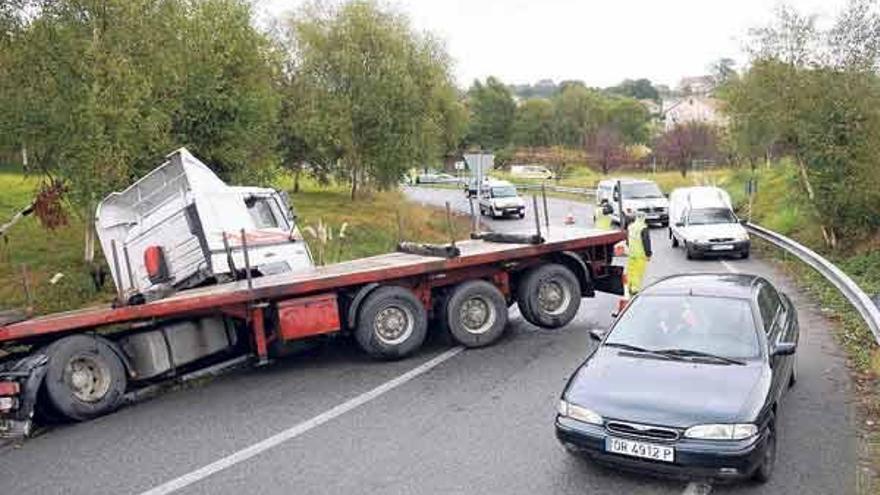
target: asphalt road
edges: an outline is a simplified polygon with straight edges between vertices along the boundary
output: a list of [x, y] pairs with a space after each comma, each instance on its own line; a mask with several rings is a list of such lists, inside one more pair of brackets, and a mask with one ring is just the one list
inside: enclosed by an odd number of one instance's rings
[[[413, 358], [391, 363], [370, 361], [350, 341], [342, 340], [306, 355], [276, 362], [272, 366], [235, 373], [143, 402], [90, 422], [54, 428], [18, 446], [0, 448], [0, 494], [94, 494], [383, 493], [515, 493], [673, 494], [688, 493], [827, 494], [853, 493], [856, 479], [857, 438], [845, 364], [819, 311], [789, 280], [762, 261], [686, 261], [682, 251], [669, 248], [665, 230], [653, 230], [655, 253], [648, 272], [649, 279], [675, 273], [732, 270], [762, 274], [789, 292], [799, 309], [802, 335], [799, 351], [799, 382], [781, 406], [780, 457], [773, 480], [763, 487], [753, 484], [714, 487], [615, 472], [567, 455], [553, 436], [554, 406], [565, 381], [592, 344], [587, 333], [590, 328], [608, 326], [615, 298], [606, 296], [585, 300], [575, 321], [559, 331], [537, 330], [513, 313], [509, 330], [497, 345], [484, 349], [462, 351], [434, 338]], [[562, 221], [570, 210], [581, 227], [593, 216], [588, 205], [550, 198], [551, 228], [565, 228]], [[461, 191], [420, 189], [407, 191], [415, 199], [437, 205], [449, 200], [458, 211], [469, 211]], [[486, 220], [495, 230], [521, 230], [535, 227], [530, 216], [522, 220]]]

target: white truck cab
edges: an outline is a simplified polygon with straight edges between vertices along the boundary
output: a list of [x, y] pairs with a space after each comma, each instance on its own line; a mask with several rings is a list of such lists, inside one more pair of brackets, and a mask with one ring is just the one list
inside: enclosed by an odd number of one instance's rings
[[235, 279], [245, 274], [246, 265], [250, 266], [252, 275], [266, 275], [283, 272], [313, 269], [312, 258], [296, 224], [285, 193], [266, 188], [229, 186], [217, 177], [212, 170], [182, 147], [168, 156], [167, 161], [123, 191], [112, 193], [98, 204], [95, 221], [96, 231], [119, 293], [130, 299], [137, 294], [152, 300], [167, 292]]
[[[597, 190], [597, 200], [600, 204], [605, 203], [612, 204], [611, 221], [620, 224], [624, 214], [627, 224], [633, 221], [638, 213], [644, 213], [647, 223], [655, 223], [667, 227], [669, 223], [669, 202], [660, 189], [654, 181], [637, 179], [610, 179], [599, 183]], [[610, 184], [611, 198], [606, 196]], [[622, 203], [623, 213], [619, 212]]]
[[480, 193], [479, 206], [481, 215], [488, 216], [495, 218], [509, 216], [517, 216], [522, 219], [525, 215], [525, 202], [519, 195], [514, 185], [507, 181], [491, 180], [486, 182], [482, 185]]
[[673, 216], [669, 234], [673, 247], [684, 246], [688, 259], [710, 255], [733, 255], [746, 258], [750, 255], [750, 241], [749, 234], [734, 213], [729, 195], [726, 191], [715, 187], [676, 188], [671, 195], [670, 211]]

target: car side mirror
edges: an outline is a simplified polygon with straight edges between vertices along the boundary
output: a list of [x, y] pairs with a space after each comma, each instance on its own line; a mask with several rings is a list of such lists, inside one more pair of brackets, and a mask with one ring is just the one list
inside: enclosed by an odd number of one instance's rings
[[619, 201], [620, 197], [619, 192], [615, 191], [613, 194], [613, 200], [615, 201]]
[[680, 222], [676, 222], [675, 225], [677, 227], [683, 227], [685, 226], [684, 222], [678, 221]]
[[597, 328], [590, 330], [589, 333], [591, 339], [597, 341], [602, 341], [606, 335], [607, 331], [603, 329], [600, 329]]
[[748, 220], [746, 219], [739, 219], [739, 223], [742, 225], [748, 225]]
[[792, 355], [796, 352], [797, 344], [793, 342], [780, 342], [775, 345], [772, 351], [772, 356], [785, 356]]
[[613, 208], [610, 204], [606, 203], [605, 203], [602, 208], [602, 213], [605, 215], [609, 215], [613, 213]]

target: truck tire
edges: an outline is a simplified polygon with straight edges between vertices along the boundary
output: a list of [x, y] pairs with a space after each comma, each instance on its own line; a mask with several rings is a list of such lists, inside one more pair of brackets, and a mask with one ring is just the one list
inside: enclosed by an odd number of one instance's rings
[[415, 352], [424, 342], [427, 332], [427, 313], [423, 305], [410, 290], [397, 286], [384, 286], [376, 289], [365, 299], [359, 310], [355, 332], [355, 337], [361, 348], [371, 356], [383, 359], [400, 359]]
[[47, 347], [48, 369], [44, 381], [45, 395], [56, 412], [71, 420], [82, 421], [109, 413], [120, 405], [126, 388], [126, 373], [122, 362], [107, 340], [100, 337], [81, 335], [72, 335], [56, 341]]
[[536, 326], [550, 329], [565, 326], [574, 318], [579, 308], [581, 300], [580, 284], [574, 274], [565, 266], [558, 264], [547, 264], [530, 269], [520, 281], [517, 290], [517, 300], [520, 311], [525, 319]]
[[442, 312], [443, 324], [456, 342], [467, 347], [482, 347], [494, 343], [503, 333], [506, 327], [508, 319], [508, 308], [504, 297], [499, 289], [490, 283], [480, 280], [461, 283], [455, 288], [447, 300]]

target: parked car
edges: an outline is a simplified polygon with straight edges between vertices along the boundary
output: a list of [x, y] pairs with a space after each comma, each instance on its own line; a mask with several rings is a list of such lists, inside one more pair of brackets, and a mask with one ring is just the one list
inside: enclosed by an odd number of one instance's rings
[[460, 182], [459, 178], [449, 174], [445, 173], [426, 173], [417, 176], [415, 180], [417, 184], [449, 183], [458, 183]]
[[560, 399], [555, 423], [557, 439], [571, 452], [584, 454], [599, 462], [639, 471], [702, 478], [738, 479], [751, 477], [763, 482], [771, 477], [777, 458], [777, 426], [781, 397], [797, 381], [795, 353], [799, 336], [798, 316], [790, 299], [762, 277], [743, 274], [702, 274], [673, 276], [653, 284], [637, 295], [606, 334], [595, 330], [590, 335], [600, 342], [570, 379]]
[[554, 178], [553, 173], [546, 167], [538, 165], [512, 165], [510, 168], [511, 175], [517, 177], [531, 179], [549, 180]]
[[525, 215], [525, 203], [518, 193], [515, 187], [510, 182], [490, 180], [481, 189], [479, 207], [481, 215], [490, 216], [494, 218], [509, 216], [517, 216], [522, 219]]
[[[621, 201], [627, 224], [632, 222], [638, 213], [643, 213], [646, 217], [646, 221], [650, 224], [659, 224], [667, 227], [669, 223], [669, 202], [660, 189], [654, 181], [637, 179], [611, 179], [600, 182], [597, 188], [597, 199], [601, 205], [603, 201], [612, 205], [613, 210], [611, 214], [612, 222], [621, 223], [622, 216], [619, 210]], [[610, 185], [611, 193], [610, 198], [604, 193]], [[623, 200], [619, 201], [621, 193]]]
[[670, 209], [676, 216], [670, 228], [669, 236], [673, 247], [683, 246], [688, 259], [711, 255], [736, 256], [747, 259], [750, 254], [750, 236], [731, 208], [729, 195], [721, 189], [703, 187], [672, 191]]

